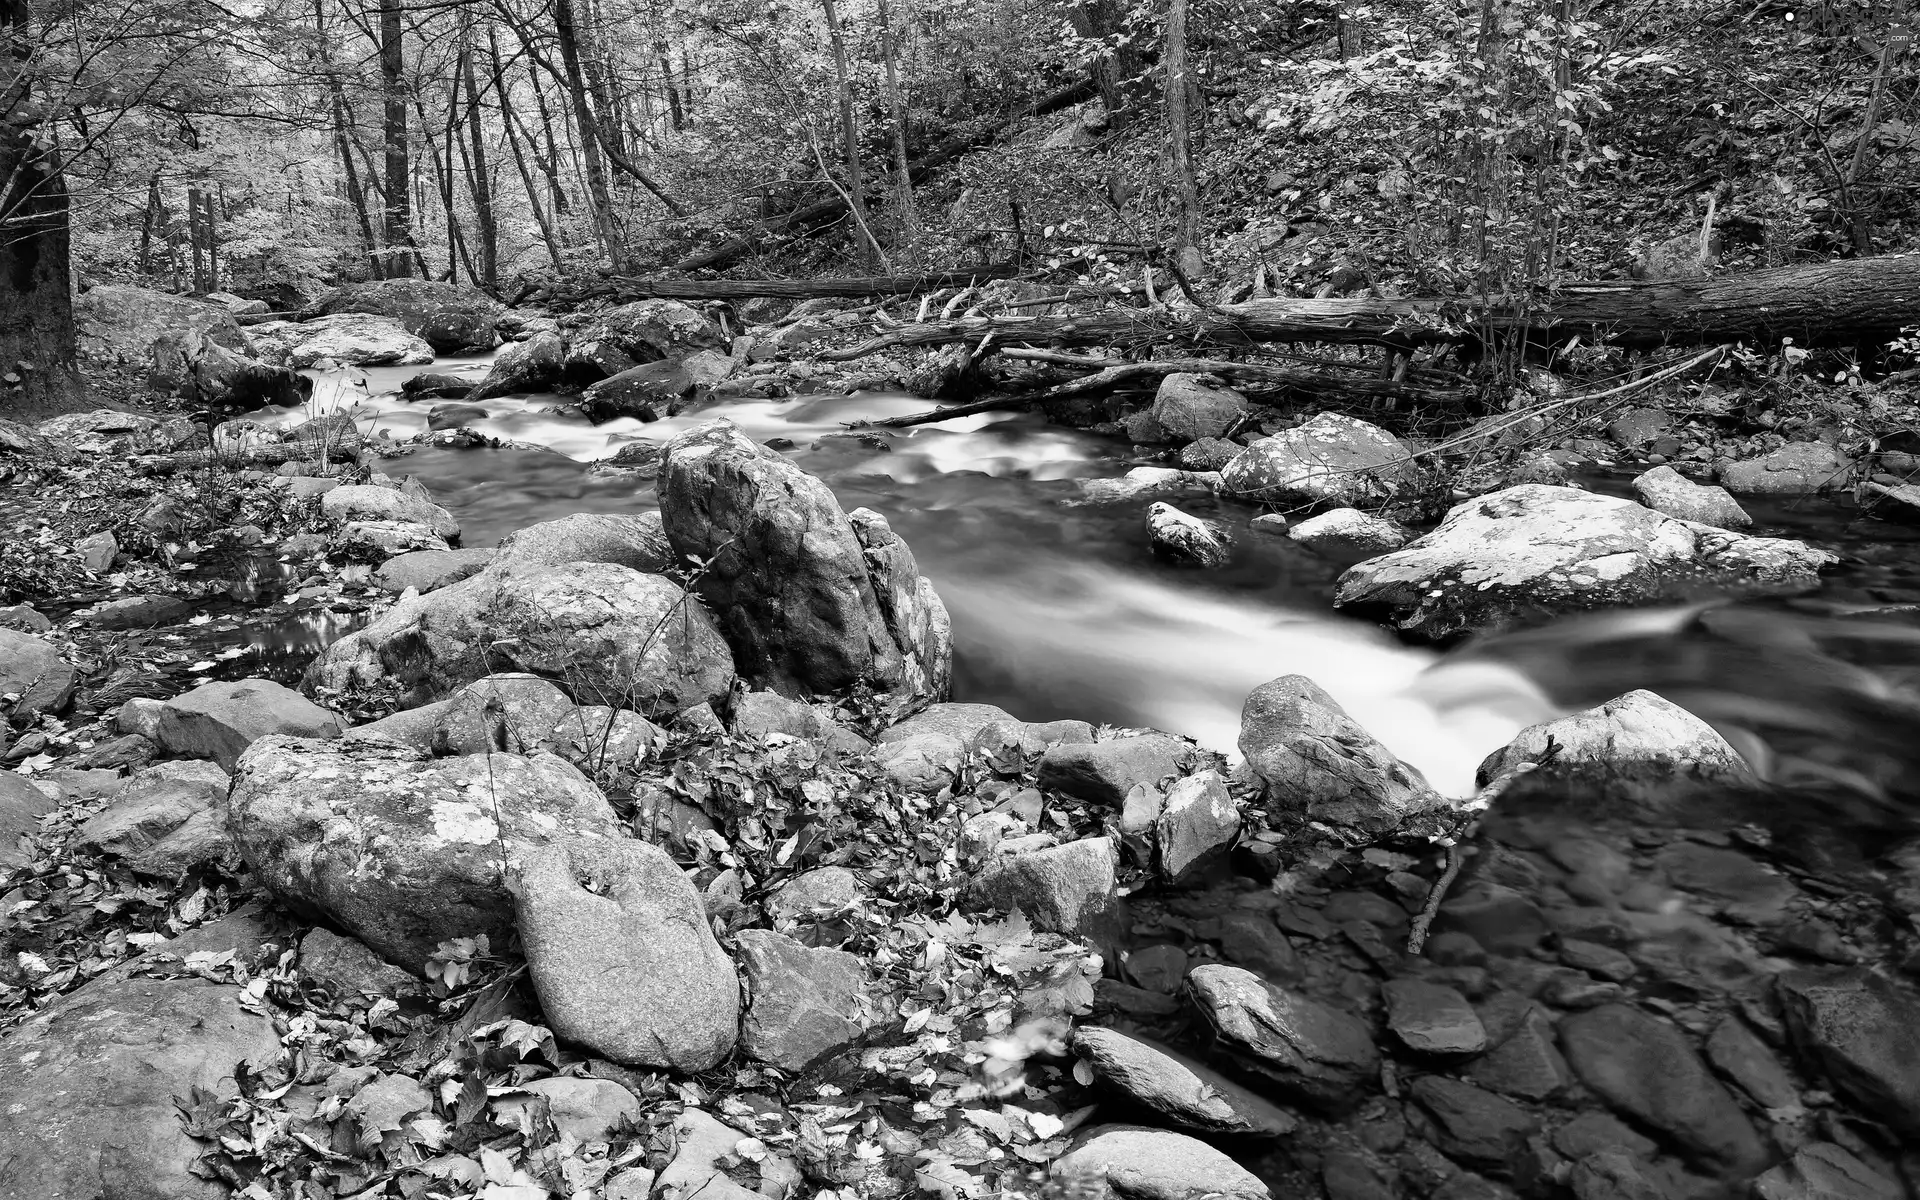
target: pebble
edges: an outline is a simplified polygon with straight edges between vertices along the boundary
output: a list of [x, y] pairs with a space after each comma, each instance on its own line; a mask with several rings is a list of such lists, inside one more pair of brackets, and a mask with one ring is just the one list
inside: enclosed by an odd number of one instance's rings
[[1535, 1118], [1520, 1105], [1466, 1082], [1434, 1074], [1416, 1079], [1410, 1087], [1413, 1097], [1438, 1125], [1440, 1148], [1450, 1156], [1475, 1165], [1503, 1166], [1519, 1149], [1522, 1142], [1539, 1127]]
[[1594, 942], [1577, 939], [1563, 939], [1559, 946], [1559, 959], [1568, 966], [1611, 982], [1620, 983], [1632, 978], [1638, 969], [1630, 957], [1617, 949]]

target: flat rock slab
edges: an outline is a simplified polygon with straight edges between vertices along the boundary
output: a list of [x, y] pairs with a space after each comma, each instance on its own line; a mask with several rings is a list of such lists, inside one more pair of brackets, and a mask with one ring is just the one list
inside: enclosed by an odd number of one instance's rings
[[1237, 1053], [1239, 1068], [1263, 1078], [1285, 1095], [1335, 1112], [1351, 1106], [1377, 1079], [1379, 1056], [1367, 1027], [1351, 1015], [1264, 980], [1243, 968], [1206, 964], [1188, 975], [1192, 994], [1225, 1045]]
[[196, 1177], [189, 1171], [207, 1145], [186, 1136], [173, 1100], [197, 1087], [232, 1096], [234, 1067], [244, 1061], [261, 1070], [273, 1065], [281, 1048], [269, 1017], [241, 1009], [239, 989], [194, 978], [165, 980], [123, 976], [96, 980], [0, 1038], [0, 1064], [8, 1078], [0, 1118], [0, 1199], [18, 1200], [219, 1200], [230, 1194], [226, 1185]]
[[750, 999], [741, 1032], [741, 1048], [749, 1057], [795, 1073], [854, 1042], [864, 1032], [859, 1018], [866, 974], [862, 961], [853, 954], [829, 948], [813, 948], [772, 930], [742, 930], [735, 938]]
[[56, 712], [63, 708], [72, 695], [75, 680], [74, 671], [52, 644], [38, 637], [0, 627], [0, 696], [16, 696], [12, 709], [14, 717], [29, 717], [44, 712]]
[[1826, 972], [1798, 971], [1781, 976], [1776, 984], [1796, 1047], [1828, 1077], [1837, 1091], [1909, 1138], [1920, 1138], [1920, 1001], [1909, 991], [1880, 977], [1857, 971]]
[[164, 751], [179, 756], [212, 760], [229, 772], [249, 745], [268, 734], [324, 739], [338, 738], [343, 730], [336, 716], [298, 693], [270, 680], [251, 679], [234, 682], [210, 681], [164, 703], [155, 723], [153, 739]]
[[1487, 1031], [1472, 1007], [1460, 993], [1449, 987], [1416, 979], [1399, 979], [1386, 982], [1382, 989], [1388, 1011], [1387, 1025], [1408, 1049], [1420, 1053], [1439, 1055], [1468, 1055], [1482, 1052], [1488, 1044]]
[[1339, 577], [1335, 605], [1386, 619], [1408, 633], [1435, 640], [1585, 609], [1685, 601], [1703, 595], [1794, 593], [1816, 587], [1820, 570], [1838, 561], [1835, 555], [1793, 540], [1752, 537], [1671, 517], [1634, 503], [1566, 487], [1524, 483], [1453, 507], [1439, 527], [1400, 550], [1358, 564]]
[[1170, 779], [1183, 773], [1196, 752], [1190, 744], [1165, 734], [1152, 733], [1089, 743], [1057, 745], [1047, 750], [1041, 760], [1036, 784], [1042, 789], [1061, 792], [1119, 810], [1135, 785], [1144, 784], [1158, 790]]
[[1276, 1137], [1292, 1131], [1298, 1123], [1291, 1115], [1265, 1099], [1167, 1047], [1111, 1029], [1083, 1026], [1075, 1031], [1072, 1048], [1092, 1069], [1096, 1079], [1123, 1097], [1150, 1110], [1175, 1127], [1198, 1133]]
[[21, 866], [32, 860], [24, 841], [39, 828], [40, 819], [58, 807], [57, 801], [23, 776], [10, 772], [0, 772], [0, 870]]
[[1097, 1189], [1101, 1183], [1124, 1200], [1270, 1200], [1271, 1193], [1262, 1181], [1219, 1150], [1195, 1138], [1169, 1131], [1136, 1126], [1112, 1125], [1093, 1129], [1052, 1165], [1051, 1174], [1057, 1180], [1085, 1181], [1085, 1186]]

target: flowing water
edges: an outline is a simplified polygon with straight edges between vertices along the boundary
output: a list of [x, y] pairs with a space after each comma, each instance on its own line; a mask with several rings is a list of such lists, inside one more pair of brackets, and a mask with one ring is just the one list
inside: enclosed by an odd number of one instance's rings
[[[462, 524], [464, 546], [489, 546], [521, 526], [575, 512], [635, 512], [655, 506], [651, 477], [590, 467], [635, 438], [661, 443], [700, 422], [724, 416], [829, 483], [845, 507], [867, 506], [882, 512], [908, 543], [952, 613], [956, 642], [956, 699], [997, 703], [1030, 721], [1067, 717], [1172, 730], [1231, 754], [1242, 701], [1255, 686], [1283, 674], [1305, 674], [1320, 683], [1362, 724], [1449, 794], [1467, 793], [1478, 761], [1523, 726], [1643, 684], [1603, 671], [1613, 691], [1595, 697], [1568, 673], [1581, 669], [1571, 648], [1597, 640], [1580, 633], [1544, 654], [1538, 638], [1508, 653], [1495, 646], [1448, 659], [1331, 612], [1330, 599], [1341, 564], [1247, 526], [1253, 507], [1204, 497], [1179, 501], [1189, 511], [1226, 520], [1239, 539], [1231, 565], [1215, 572], [1163, 565], [1149, 552], [1141, 505], [1080, 506], [1077, 480], [1122, 474], [1131, 464], [1125, 443], [1051, 426], [1029, 415], [983, 414], [910, 429], [848, 435], [845, 424], [919, 411], [927, 402], [907, 396], [861, 394], [727, 401], [646, 425], [630, 418], [593, 426], [550, 394], [491, 399], [476, 431], [529, 449], [422, 448], [383, 469], [419, 478]], [[1853, 522], [1823, 501], [1763, 505], [1761, 531], [1808, 537], [1842, 550], [1849, 563], [1823, 595], [1826, 606], [1862, 608], [1920, 599], [1920, 557], [1913, 532], [1875, 522]], [[425, 430], [432, 401], [407, 401], [398, 388], [417, 368], [374, 368], [320, 373], [310, 406], [261, 415], [283, 426], [316, 414], [350, 411], [364, 430], [404, 438]], [[439, 360], [432, 369], [481, 376], [485, 358]], [[1598, 476], [1594, 487], [1624, 493], [1626, 477]]]

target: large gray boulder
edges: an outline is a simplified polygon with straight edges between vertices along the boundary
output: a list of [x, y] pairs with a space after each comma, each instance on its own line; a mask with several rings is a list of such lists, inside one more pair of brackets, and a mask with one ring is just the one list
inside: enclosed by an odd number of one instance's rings
[[358, 366], [425, 364], [434, 358], [432, 347], [393, 318], [357, 313], [343, 313], [303, 322], [270, 322], [252, 326], [249, 333], [265, 359], [293, 369], [311, 368], [325, 360], [338, 364]]
[[854, 1042], [863, 1033], [860, 1006], [867, 972], [860, 958], [851, 953], [826, 947], [808, 947], [791, 937], [770, 930], [750, 929], [735, 935], [750, 1001], [742, 1024], [741, 1049], [751, 1058], [794, 1073]]
[[727, 350], [719, 330], [697, 310], [681, 302], [665, 299], [645, 299], [621, 305], [584, 319], [571, 333], [570, 341], [580, 345], [596, 345], [617, 349], [638, 364], [687, 354], [702, 349]]
[[504, 347], [495, 358], [486, 376], [465, 398], [470, 402], [506, 395], [549, 391], [561, 381], [564, 357], [564, 346], [558, 333], [542, 332]]
[[1269, 808], [1374, 831], [1393, 828], [1406, 816], [1445, 803], [1417, 769], [1402, 762], [1355, 721], [1313, 679], [1292, 674], [1255, 688], [1244, 704], [1238, 744], [1248, 771]]
[[424, 526], [439, 538], [449, 540], [458, 539], [461, 528], [449, 512], [428, 500], [396, 489], [369, 485], [351, 485], [332, 488], [321, 497], [320, 507], [323, 514], [336, 521], [378, 521], [407, 522]]
[[228, 828], [246, 864], [287, 904], [353, 934], [389, 961], [420, 973], [439, 942], [483, 934], [499, 941], [512, 925], [512, 905], [502, 874], [518, 867], [530, 849], [563, 837], [623, 837], [618, 820], [602, 795], [578, 770], [553, 755], [479, 754], [434, 760], [415, 750], [380, 742], [337, 743], [272, 736], [255, 743], [241, 758], [229, 802]]
[[1641, 503], [1661, 513], [1683, 520], [1733, 530], [1749, 529], [1753, 522], [1751, 517], [1728, 492], [1726, 488], [1697, 484], [1667, 465], [1661, 465], [1638, 476], [1633, 482], [1634, 493]]
[[1391, 498], [1416, 483], [1420, 475], [1410, 459], [1411, 449], [1384, 429], [1342, 414], [1322, 413], [1302, 425], [1252, 443], [1222, 470], [1222, 490], [1236, 495], [1275, 504], [1322, 503], [1348, 505]]
[[[1638, 689], [1591, 709], [1523, 729], [1510, 744], [1490, 754], [1478, 769], [1476, 785], [1482, 787], [1530, 762], [1542, 764], [1508, 782], [1496, 805], [1503, 814], [1533, 809], [1578, 811], [1585, 820], [1626, 819], [1671, 823], [1685, 815], [1705, 816], [1722, 809], [1718, 799], [1725, 796], [1732, 811], [1749, 802], [1760, 783], [1739, 753], [1708, 723], [1654, 693]], [[1558, 747], [1551, 759], [1541, 762], [1550, 745]]]
[[670, 857], [655, 846], [634, 840], [566, 837], [526, 855], [516, 891], [517, 920], [532, 979], [548, 1022], [557, 1033], [620, 1063], [692, 1072], [709, 1069], [724, 1059], [735, 1045], [739, 1015], [739, 984], [732, 964], [712, 933], [698, 892]]
[[1389, 619], [1406, 632], [1437, 639], [1529, 618], [1592, 608], [1682, 601], [1707, 592], [1716, 595], [1803, 591], [1817, 585], [1819, 570], [1839, 560], [1833, 554], [1793, 540], [1752, 537], [1670, 517], [1635, 503], [1565, 487], [1528, 483], [1462, 503], [1451, 510], [1439, 527], [1398, 551], [1362, 562], [1340, 576], [1335, 605]]
[[419, 336], [439, 353], [491, 349], [498, 341], [496, 329], [505, 307], [479, 290], [440, 281], [408, 278], [352, 283], [322, 297], [313, 315], [357, 313], [394, 317], [407, 332]]
[[546, 566], [572, 562], [595, 562], [619, 565], [648, 574], [662, 574], [678, 563], [667, 539], [658, 511], [635, 514], [578, 513], [523, 527], [504, 538], [496, 550], [499, 564]]
[[1721, 485], [1732, 493], [1801, 495], [1845, 489], [1850, 483], [1854, 465], [1833, 447], [1821, 442], [1791, 443], [1761, 457], [1722, 464], [1717, 473]]
[[249, 679], [235, 682], [209, 681], [162, 704], [156, 719], [152, 738], [164, 752], [185, 757], [210, 759], [229, 772], [248, 745], [269, 734], [322, 739], [340, 737], [341, 725], [337, 717], [300, 694], [268, 679]]
[[301, 402], [310, 392], [310, 384], [282, 368], [259, 360], [256, 348], [224, 305], [127, 285], [98, 285], [79, 295], [74, 307], [81, 358], [102, 366], [143, 369], [147, 386], [155, 392], [233, 408]]
[[721, 623], [743, 676], [758, 686], [797, 698], [864, 684], [902, 700], [945, 700], [950, 684], [952, 649], [949, 615], [908, 549], [879, 516], [864, 509], [846, 515], [826, 485], [722, 420], [701, 425], [671, 441], [657, 484], [665, 530], [676, 554], [696, 556], [707, 564], [695, 585]]
[[275, 1066], [281, 1047], [269, 1015], [241, 1008], [239, 988], [196, 978], [153, 979], [116, 973], [92, 982], [0, 1037], [0, 1066], [8, 1081], [0, 1106], [0, 1199], [24, 1200], [225, 1200], [228, 1186], [192, 1173], [207, 1144], [188, 1137], [175, 1102], [199, 1089], [230, 1099], [237, 1091], [233, 1073], [242, 1063], [261, 1073]]
[[1246, 413], [1248, 406], [1244, 396], [1210, 376], [1190, 373], [1173, 373], [1162, 379], [1149, 414], [1159, 427], [1176, 440], [1185, 443], [1204, 438], [1221, 438], [1230, 427]]
[[10, 711], [16, 717], [29, 717], [45, 712], [56, 712], [64, 707], [72, 695], [75, 679], [74, 671], [52, 644], [32, 635], [0, 627], [0, 704], [6, 704], [5, 697], [14, 697]]
[[366, 628], [333, 643], [308, 669], [305, 687], [350, 697], [376, 689], [400, 692], [406, 707], [430, 702], [473, 680], [504, 670], [542, 675], [562, 685], [577, 702], [631, 706], [651, 715], [668, 716], [695, 705], [722, 701], [734, 679], [733, 657], [705, 609], [670, 580], [609, 563], [573, 562], [549, 566], [497, 562], [466, 580], [399, 603]]

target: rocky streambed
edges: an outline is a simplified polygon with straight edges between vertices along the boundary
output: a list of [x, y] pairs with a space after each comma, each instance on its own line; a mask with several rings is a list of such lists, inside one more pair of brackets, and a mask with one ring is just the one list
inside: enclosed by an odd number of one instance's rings
[[[48, 509], [6, 561], [16, 585], [93, 600], [0, 612], [12, 771], [0, 774], [0, 984], [4, 1195], [541, 1196], [1121, 1194], [1125, 1196], [1860, 1197], [1911, 1195], [1920, 1133], [1920, 845], [1895, 809], [1780, 784], [1698, 716], [1630, 683], [1575, 712], [1528, 646], [1449, 661], [1303, 609], [1319, 597], [1432, 638], [1565, 610], [1812, 589], [1839, 569], [1861, 608], [1903, 599], [1899, 575], [1735, 519], [1732, 497], [1653, 471], [1625, 497], [1535, 481], [1463, 499], [1427, 534], [1369, 509], [1402, 467], [1392, 434], [1349, 418], [1299, 423], [1240, 443], [1223, 465], [1101, 466], [1086, 435], [979, 426], [875, 444], [822, 437], [795, 459], [763, 444], [793, 433], [792, 404], [633, 419], [639, 454], [606, 444], [623, 426], [564, 425], [612, 461], [597, 471], [508, 435], [554, 428], [537, 398], [465, 415], [398, 460], [377, 456], [414, 407], [375, 398], [357, 415], [322, 410], [314, 438], [352, 446], [347, 470], [131, 472], [114, 459], [191, 444], [192, 430], [111, 414], [6, 435], [15, 488], [89, 486], [94, 508]], [[292, 410], [214, 432], [236, 451], [284, 442]], [[1192, 434], [1221, 398], [1176, 390], [1153, 420]], [[1836, 659], [1820, 683], [1897, 704], [1898, 673], [1853, 676]], [[1283, 531], [1240, 496], [1321, 510]], [[1857, 796], [1889, 780], [1856, 754]], [[1050, 588], [1009, 564], [1051, 560]], [[1881, 661], [1907, 644], [1882, 616]], [[1228, 546], [1220, 575], [1190, 568]]]

